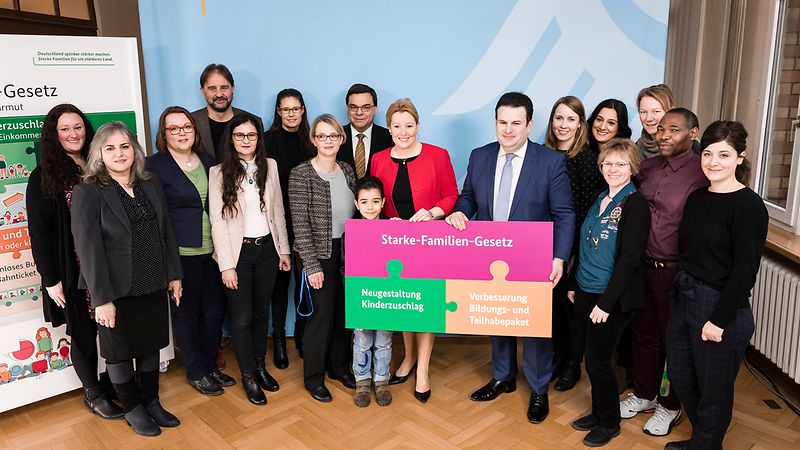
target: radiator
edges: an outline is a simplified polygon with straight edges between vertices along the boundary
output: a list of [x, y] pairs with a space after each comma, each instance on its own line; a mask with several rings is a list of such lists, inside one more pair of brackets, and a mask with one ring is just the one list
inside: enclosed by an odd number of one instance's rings
[[760, 268], [753, 291], [752, 306], [755, 322], [755, 332], [750, 344], [774, 363], [796, 382], [800, 384], [800, 273], [766, 256], [761, 259]]

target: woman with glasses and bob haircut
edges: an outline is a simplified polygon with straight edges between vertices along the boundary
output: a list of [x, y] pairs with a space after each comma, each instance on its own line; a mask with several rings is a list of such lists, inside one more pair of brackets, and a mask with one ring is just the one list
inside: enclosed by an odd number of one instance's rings
[[194, 117], [184, 107], [172, 106], [165, 109], [159, 118], [156, 145], [158, 152], [146, 159], [146, 168], [158, 177], [162, 184], [176, 234], [184, 277], [183, 282], [184, 291], [181, 305], [171, 308], [173, 331], [187, 374], [187, 381], [203, 395], [219, 395], [223, 393], [222, 387], [235, 385], [234, 379], [220, 371], [215, 364], [221, 337], [221, 329], [226, 307], [218, 266], [212, 255], [214, 249], [211, 234], [211, 227], [208, 211], [208, 171], [214, 164], [213, 156], [199, 150], [200, 139]]
[[279, 269], [285, 271], [290, 269], [290, 252], [276, 162], [266, 156], [260, 124], [256, 117], [248, 113], [241, 113], [234, 116], [227, 127], [221, 152], [221, 163], [211, 168], [209, 175], [209, 210], [211, 219], [214, 256], [218, 264], [225, 290], [231, 322], [231, 335], [242, 376], [242, 383], [248, 400], [255, 405], [263, 405], [267, 401], [263, 390], [274, 392], [279, 389], [278, 383], [265, 369], [266, 342], [268, 333], [268, 306]]
[[582, 441], [588, 446], [603, 446], [620, 433], [620, 415], [617, 380], [612, 365], [612, 357], [625, 329], [643, 303], [644, 289], [644, 275], [643, 258], [650, 228], [650, 212], [648, 204], [630, 180], [639, 171], [641, 156], [635, 144], [628, 139], [613, 138], [604, 147], [597, 159], [608, 188], [599, 195], [581, 226], [576, 271], [573, 286], [568, 295], [574, 303], [575, 316], [578, 327], [578, 339], [584, 344], [586, 369], [591, 383], [592, 405], [591, 413], [574, 421], [571, 426], [576, 430], [589, 432]]
[[341, 271], [341, 251], [345, 220], [353, 217], [355, 213], [354, 195], [356, 176], [353, 168], [346, 163], [336, 160], [336, 155], [345, 139], [343, 127], [336, 118], [328, 113], [314, 119], [311, 129], [310, 138], [317, 150], [316, 156], [302, 163], [292, 170], [289, 181], [289, 195], [295, 239], [294, 250], [298, 253], [310, 287], [310, 297], [313, 304], [313, 314], [307, 319], [304, 330], [304, 385], [314, 399], [321, 402], [330, 402], [333, 398], [324, 383], [325, 371], [351, 389], [355, 388], [355, 380], [350, 371], [352, 354], [351, 333], [345, 328], [344, 311], [344, 289]]
[[162, 407], [159, 401], [159, 350], [169, 345], [169, 310], [167, 288], [177, 306], [182, 296], [182, 272], [177, 241], [161, 183], [145, 170], [144, 153], [130, 129], [123, 122], [112, 121], [99, 128], [91, 145], [83, 183], [74, 187], [71, 222], [77, 256], [81, 263], [81, 279], [78, 287], [89, 289], [98, 327], [100, 353], [105, 359], [108, 373], [125, 412], [124, 416], [136, 433], [147, 436], [160, 435], [160, 427], [175, 427], [181, 422]]
[[[314, 148], [309, 137], [309, 123], [302, 93], [296, 89], [288, 88], [280, 91], [276, 96], [274, 117], [271, 126], [264, 136], [264, 143], [268, 157], [273, 158], [276, 162], [283, 200], [284, 210], [290, 246], [294, 246], [294, 237], [289, 206], [288, 186], [290, 171], [314, 155]], [[277, 369], [286, 369], [289, 363], [286, 347], [286, 320], [289, 302], [288, 290], [292, 276], [291, 272], [279, 272], [273, 292], [271, 307], [273, 330], [273, 361]], [[303, 356], [302, 334], [303, 318], [295, 314], [294, 341], [301, 357]], [[295, 306], [300, 297], [300, 282], [295, 282], [293, 296]], [[299, 265], [294, 263], [293, 272], [295, 280], [299, 280], [300, 276]]]
[[731, 420], [734, 396], [734, 382], [748, 344], [754, 332], [754, 320], [749, 298], [756, 279], [767, 234], [769, 216], [762, 198], [747, 186], [751, 164], [745, 159], [747, 132], [741, 123], [732, 121], [717, 121], [708, 126], [701, 139], [701, 168], [711, 184], [708, 188], [695, 190], [687, 199], [678, 233], [679, 269], [672, 290], [666, 343], [667, 371], [672, 386], [680, 398], [692, 425], [691, 440], [667, 443], [667, 449], [722, 449], [723, 440]]

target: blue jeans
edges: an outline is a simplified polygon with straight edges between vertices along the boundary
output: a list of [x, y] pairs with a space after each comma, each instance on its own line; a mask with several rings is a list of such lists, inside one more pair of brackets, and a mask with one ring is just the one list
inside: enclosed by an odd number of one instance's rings
[[354, 333], [353, 356], [353, 370], [356, 381], [370, 379], [371, 375], [371, 369], [373, 365], [373, 347], [374, 349], [374, 381], [388, 381], [390, 377], [389, 372], [389, 364], [391, 359], [392, 331], [379, 331], [356, 329]]

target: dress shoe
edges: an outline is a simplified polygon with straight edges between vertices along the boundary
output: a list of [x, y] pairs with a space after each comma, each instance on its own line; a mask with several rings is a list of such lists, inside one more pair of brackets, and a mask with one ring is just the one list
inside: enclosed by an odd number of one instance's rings
[[252, 373], [253, 374], [242, 374], [242, 384], [249, 402], [257, 405], [262, 405], [266, 404], [267, 400], [258, 382], [256, 374]]
[[127, 422], [137, 434], [144, 436], [158, 436], [161, 432], [160, 428], [151, 416], [146, 412], [144, 405], [140, 404], [130, 411], [124, 414], [124, 416]]
[[287, 368], [289, 364], [286, 348], [286, 336], [285, 331], [280, 331], [276, 332], [273, 332], [273, 360], [275, 367], [282, 370]]
[[188, 380], [189, 384], [193, 386], [199, 392], [204, 395], [211, 396], [216, 396], [221, 395], [225, 392], [220, 385], [210, 375], [206, 375], [197, 380]]
[[331, 373], [327, 375], [332, 379], [341, 382], [344, 387], [348, 389], [356, 389], [356, 382], [354, 377], [351, 373], [346, 373], [338, 376]]
[[408, 379], [410, 375], [416, 371], [417, 364], [415, 363], [412, 367], [410, 371], [405, 375], [399, 376], [396, 373], [391, 376], [388, 385], [395, 385], [405, 383]]
[[174, 415], [163, 408], [158, 398], [154, 398], [144, 405], [145, 409], [150, 417], [161, 427], [176, 427], [180, 424], [180, 420]]
[[564, 368], [559, 378], [554, 387], [555, 391], [568, 391], [575, 387], [575, 386], [580, 379], [581, 375], [580, 363], [569, 362]]
[[507, 382], [497, 380], [493, 378], [491, 381], [471, 394], [470, 399], [474, 401], [490, 401], [495, 399], [502, 393], [510, 393], [516, 391], [516, 383], [514, 378]]
[[236, 384], [236, 382], [233, 378], [222, 372], [218, 368], [207, 375], [218, 384], [223, 387], [228, 387], [232, 386]]
[[532, 423], [540, 423], [544, 421], [549, 412], [549, 403], [547, 394], [537, 394], [533, 392], [531, 394], [527, 416], [528, 420]]
[[597, 421], [595, 417], [591, 414], [590, 414], [577, 419], [571, 423], [571, 427], [575, 430], [580, 431], [590, 431], [594, 429], [597, 425]]
[[104, 419], [119, 419], [124, 416], [124, 412], [122, 408], [107, 398], [102, 385], [98, 385], [94, 387], [85, 389], [84, 402], [85, 405], [92, 413], [97, 415]]
[[607, 427], [598, 425], [586, 435], [583, 440], [584, 445], [591, 447], [599, 447], [608, 444], [612, 439], [620, 434], [620, 426], [618, 425], [614, 427]]
[[425, 392], [418, 392], [415, 388], [414, 393], [414, 397], [419, 401], [424, 404], [425, 403], [429, 400], [431, 396], [432, 390], [430, 389]]
[[279, 390], [279, 385], [276, 379], [269, 374], [266, 369], [264, 363], [264, 358], [256, 358], [256, 378], [259, 385], [263, 390], [271, 392], [275, 392]]
[[666, 450], [686, 450], [690, 448], [690, 440], [685, 440], [681, 441], [675, 441], [667, 443], [665, 447]]
[[311, 393], [312, 398], [320, 402], [327, 403], [333, 400], [332, 396], [328, 389], [323, 385], [322, 385], [313, 389], [309, 389], [310, 395]]

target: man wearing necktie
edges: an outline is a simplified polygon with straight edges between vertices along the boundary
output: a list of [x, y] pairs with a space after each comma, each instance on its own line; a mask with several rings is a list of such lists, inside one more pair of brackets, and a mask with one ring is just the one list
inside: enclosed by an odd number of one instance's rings
[[369, 165], [373, 155], [394, 145], [388, 130], [373, 123], [377, 110], [377, 95], [374, 89], [364, 84], [357, 83], [350, 87], [345, 98], [349, 123], [344, 128], [346, 139], [337, 155], [337, 160], [345, 162], [352, 166], [355, 170], [357, 178], [361, 178], [369, 173]]
[[[470, 155], [466, 178], [452, 214], [446, 218], [447, 223], [460, 230], [466, 229], [468, 220], [522, 221], [550, 221], [554, 223], [553, 266], [549, 277], [555, 287], [563, 273], [564, 260], [569, 259], [575, 222], [571, 190], [564, 156], [528, 139], [532, 124], [533, 105], [528, 95], [511, 91], [501, 96], [495, 108], [495, 120], [497, 141], [473, 150]], [[550, 338], [537, 338], [525, 337], [523, 341], [523, 366], [525, 377], [532, 391], [527, 416], [531, 423], [541, 423], [550, 411], [547, 392], [552, 370], [552, 342]], [[493, 377], [489, 383], [474, 392], [470, 398], [475, 401], [491, 401], [500, 394], [513, 392], [516, 388], [517, 358], [517, 337], [491, 336]]]

